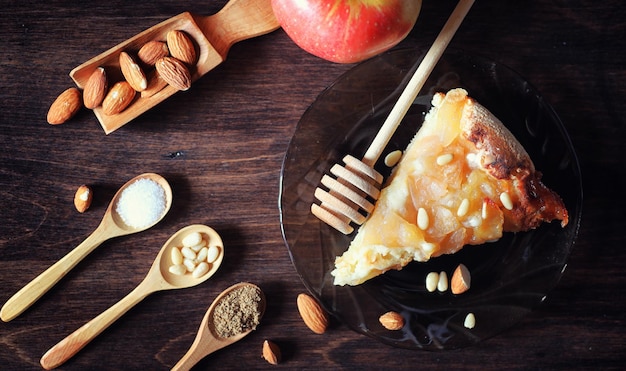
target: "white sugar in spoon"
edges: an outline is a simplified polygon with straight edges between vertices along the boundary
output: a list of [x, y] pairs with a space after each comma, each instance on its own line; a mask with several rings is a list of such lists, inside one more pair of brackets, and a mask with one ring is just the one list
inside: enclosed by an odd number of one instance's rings
[[[85, 257], [105, 241], [114, 237], [126, 235], [143, 231], [157, 224], [168, 212], [172, 202], [172, 192], [169, 183], [160, 175], [153, 173], [144, 173], [130, 180], [120, 188], [114, 196], [107, 209], [100, 224], [95, 231], [80, 244], [58, 261], [47, 269], [16, 293], [5, 303], [0, 311], [0, 318], [5, 322], [10, 321], [18, 316], [33, 304], [60, 280]], [[163, 189], [165, 198], [165, 205], [160, 216], [153, 223], [140, 227], [134, 227], [126, 224], [116, 210], [119, 200], [124, 190], [140, 179], [149, 179], [157, 183]]]
[[[66, 337], [46, 352], [40, 360], [41, 366], [47, 370], [58, 367], [77, 353], [92, 340], [135, 305], [152, 293], [159, 291], [186, 288], [198, 285], [213, 276], [221, 264], [224, 254], [223, 244], [220, 236], [212, 228], [202, 225], [190, 225], [180, 230], [170, 237], [160, 250], [144, 280], [132, 291], [125, 297], [105, 311]], [[192, 232], [198, 232], [206, 237], [210, 246], [218, 246], [220, 250], [219, 256], [211, 265], [209, 271], [198, 277], [194, 277], [191, 273], [179, 275], [170, 272], [169, 268], [173, 263], [171, 257], [172, 249], [182, 246], [182, 240]]]

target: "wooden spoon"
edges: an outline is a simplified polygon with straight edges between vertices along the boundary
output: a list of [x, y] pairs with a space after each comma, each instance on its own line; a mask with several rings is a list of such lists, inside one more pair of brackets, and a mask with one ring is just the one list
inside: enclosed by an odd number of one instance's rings
[[351, 221], [360, 226], [367, 217], [358, 211], [362, 208], [367, 216], [375, 207], [367, 198], [378, 199], [383, 178], [373, 167], [404, 117], [465, 17], [473, 4], [475, 0], [460, 0], [433, 44], [412, 76], [386, 120], [363, 157], [362, 161], [350, 155], [343, 157], [345, 165], [335, 164], [330, 171], [337, 179], [324, 175], [320, 182], [329, 189], [329, 192], [319, 187], [315, 190], [315, 196], [322, 204], [311, 204], [311, 212], [321, 220], [346, 235], [351, 233], [355, 229], [350, 225]]
[[[210, 16], [199, 16], [186, 12], [162, 22], [119, 44], [73, 69], [69, 74], [79, 88], [83, 88], [94, 70], [100, 66], [104, 67], [108, 75], [120, 81], [119, 62], [119, 54], [123, 51], [137, 52], [147, 41], [158, 40], [165, 41], [168, 31], [179, 30], [186, 32], [194, 40], [198, 50], [198, 60], [191, 70], [192, 81], [195, 81], [224, 61], [231, 46], [237, 42], [272, 32], [280, 27], [273, 13], [270, 0], [231, 0], [217, 13]], [[109, 134], [177, 92], [175, 88], [164, 84], [162, 89], [150, 96], [146, 94], [137, 94], [134, 102], [122, 112], [114, 115], [106, 115], [100, 106], [93, 110], [106, 134]], [[111, 80], [108, 86], [112, 86]]]
[[[180, 230], [170, 237], [160, 250], [144, 280], [132, 291], [125, 297], [105, 311], [66, 337], [46, 352], [40, 360], [41, 366], [47, 370], [58, 367], [77, 353], [92, 340], [135, 305], [150, 294], [159, 291], [186, 288], [198, 285], [213, 276], [220, 266], [224, 255], [222, 239], [212, 228], [204, 225], [190, 225]], [[172, 264], [171, 249], [182, 246], [182, 239], [192, 232], [198, 232], [207, 236], [210, 245], [217, 245], [220, 249], [220, 253], [217, 259], [212, 263], [208, 272], [197, 278], [190, 273], [179, 275], [170, 272], [169, 269]]]
[[226, 295], [236, 290], [238, 290], [247, 286], [256, 288], [261, 293], [261, 301], [259, 304], [259, 315], [261, 318], [264, 313], [266, 304], [264, 295], [260, 288], [254, 284], [242, 282], [234, 285], [223, 291], [212, 303], [206, 313], [202, 321], [195, 339], [190, 348], [187, 352], [172, 369], [172, 371], [178, 371], [189, 370], [202, 359], [208, 355], [216, 351], [234, 343], [242, 339], [255, 329], [253, 328], [233, 336], [225, 338], [220, 337], [215, 329], [214, 313], [216, 307]]
[[[172, 192], [169, 183], [160, 175], [152, 173], [144, 173], [130, 180], [120, 188], [114, 196], [107, 209], [101, 222], [94, 232], [75, 248], [17, 292], [5, 303], [0, 311], [0, 318], [7, 323], [19, 315], [33, 304], [51, 288], [84, 258], [103, 242], [114, 237], [126, 235], [143, 231], [157, 224], [169, 211], [172, 201]], [[116, 209], [122, 191], [139, 179], [149, 179], [159, 184], [165, 193], [165, 207], [161, 215], [154, 223], [140, 228], [136, 228], [125, 224]]]

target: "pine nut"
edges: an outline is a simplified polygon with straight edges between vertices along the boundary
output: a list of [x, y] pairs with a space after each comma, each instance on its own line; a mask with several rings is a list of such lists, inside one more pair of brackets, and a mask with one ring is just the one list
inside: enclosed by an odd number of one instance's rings
[[220, 253], [220, 248], [217, 246], [213, 245], [208, 247], [207, 255], [206, 259], [208, 263], [214, 263], [217, 259], [218, 258]]
[[443, 292], [447, 291], [448, 287], [448, 279], [447, 274], [445, 271], [441, 271], [439, 274], [439, 279], [437, 285], [437, 290], [441, 292]]
[[201, 240], [199, 244], [189, 247], [193, 252], [197, 253], [199, 251], [204, 247], [206, 246], [206, 242], [205, 240]]
[[202, 243], [202, 235], [198, 232], [192, 232], [185, 236], [182, 241], [183, 247], [191, 247], [200, 244], [201, 241]]
[[200, 262], [205, 261], [207, 258], [208, 253], [208, 249], [207, 247], [203, 247], [198, 253], [195, 259], [195, 261], [199, 263]]
[[182, 255], [186, 258], [188, 259], [192, 259], [192, 260], [196, 258], [196, 254], [190, 247], [186, 246], [184, 246], [181, 250]]
[[169, 272], [178, 275], [183, 275], [189, 273], [196, 279], [207, 273], [210, 269], [212, 265], [219, 257], [221, 253], [221, 246], [209, 245], [209, 241], [201, 234], [197, 232], [193, 232], [183, 238], [181, 242], [181, 246], [173, 247], [171, 251], [171, 259], [172, 263], [169, 268]]
[[428, 229], [429, 223], [429, 217], [427, 211], [423, 208], [419, 208], [418, 210], [417, 219], [417, 223], [418, 227], [422, 230], [424, 230]]
[[469, 201], [466, 197], [465, 199], [463, 199], [457, 211], [457, 215], [458, 217], [462, 217], [466, 215], [469, 210], [469, 205], [470, 207]]
[[475, 316], [474, 314], [470, 312], [470, 313], [467, 314], [464, 321], [464, 327], [470, 329], [474, 328], [476, 323]]
[[402, 155], [403, 154], [401, 150], [395, 150], [386, 155], [384, 162], [386, 166], [391, 167], [395, 166], [399, 161], [401, 159]]
[[445, 165], [449, 163], [453, 160], [453, 154], [447, 153], [448, 154], [443, 154], [437, 157], [436, 162], [437, 164], [441, 166]]
[[426, 289], [430, 292], [434, 292], [437, 288], [437, 287], [439, 280], [439, 274], [436, 272], [430, 272], [426, 277]]
[[193, 259], [185, 258], [183, 263], [186, 268], [188, 272], [193, 272], [195, 269], [196, 268], [196, 264]]
[[175, 265], [179, 265], [183, 263], [183, 256], [180, 250], [177, 247], [173, 247], [171, 251], [171, 256], [172, 264]]
[[171, 265], [169, 268], [169, 272], [176, 275], [184, 275], [187, 271], [186, 267], [185, 266], [181, 264], [176, 264], [178, 265]]
[[500, 195], [500, 200], [503, 206], [508, 210], [512, 210], [514, 206], [511, 198], [508, 192], [502, 192]]
[[425, 241], [420, 244], [421, 248], [422, 246], [422, 251], [427, 254], [430, 254], [435, 250], [436, 246], [434, 243], [425, 242]]
[[202, 262], [196, 266], [192, 273], [192, 275], [194, 278], [198, 278], [202, 276], [208, 272], [210, 267], [209, 268], [209, 264], [206, 262]]

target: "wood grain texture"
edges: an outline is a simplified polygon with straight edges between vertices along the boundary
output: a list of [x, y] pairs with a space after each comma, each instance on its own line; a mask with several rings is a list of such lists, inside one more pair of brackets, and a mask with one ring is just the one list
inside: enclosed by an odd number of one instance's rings
[[[190, 347], [206, 309], [218, 293], [239, 280], [257, 283], [266, 293], [268, 306], [261, 326], [245, 339], [202, 360], [195, 369], [271, 369], [261, 357], [263, 339], [270, 338], [282, 348], [284, 368], [368, 369], [373, 365], [387, 369], [621, 369], [626, 362], [623, 335], [626, 329], [625, 222], [624, 154], [626, 150], [626, 11], [621, 1], [557, 0], [476, 2], [450, 46], [502, 62], [525, 76], [557, 110], [570, 134], [581, 161], [585, 196], [581, 230], [564, 277], [543, 305], [514, 328], [472, 348], [449, 352], [410, 351], [388, 347], [332, 321], [325, 335], [314, 334], [302, 323], [296, 308], [296, 295], [305, 291], [282, 240], [277, 203], [281, 161], [300, 116], [319, 93], [352, 66], [321, 61], [296, 47], [281, 30], [233, 45], [227, 60], [183, 93], [179, 93], [107, 137], [93, 115], [85, 109], [68, 123], [53, 127], [46, 123], [47, 108], [58, 94], [72, 85], [69, 70], [125, 39], [183, 11], [209, 15], [221, 9], [226, 1], [191, 2], [177, 1], [42, 2], [27, 0], [3, 5], [0, 29], [3, 51], [0, 70], [0, 303], [78, 244], [96, 228], [114, 192], [127, 180], [143, 172], [158, 172], [172, 184], [174, 199], [169, 215], [150, 232], [116, 238], [102, 244], [27, 311], [9, 323], [0, 323], [0, 368], [10, 370], [37, 370], [43, 352], [129, 293], [143, 279], [160, 247], [173, 232], [188, 224], [205, 223], [221, 233], [226, 249], [222, 268], [208, 283], [192, 289], [155, 293], [137, 305], [59, 369], [66, 370], [169, 370]], [[414, 30], [400, 46], [429, 47], [457, 2], [426, 0]], [[82, 183], [92, 186], [95, 198], [89, 211], [80, 215], [72, 205], [74, 192]]]

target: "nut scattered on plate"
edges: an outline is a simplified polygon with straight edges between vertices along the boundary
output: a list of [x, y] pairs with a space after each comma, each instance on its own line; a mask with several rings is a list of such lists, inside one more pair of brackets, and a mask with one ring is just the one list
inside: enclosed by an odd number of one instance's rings
[[476, 322], [475, 315], [471, 312], [467, 314], [464, 321], [464, 327], [471, 329], [475, 327]]
[[399, 330], [404, 327], [404, 319], [401, 314], [394, 311], [389, 311], [379, 317], [379, 322], [387, 329], [393, 331]]
[[459, 264], [453, 273], [451, 280], [451, 290], [453, 294], [460, 294], [466, 292], [470, 288], [471, 282], [471, 275], [467, 267], [463, 264]]
[[439, 274], [439, 279], [437, 285], [437, 290], [440, 292], [444, 292], [448, 290], [448, 277], [446, 272], [442, 270]]
[[428, 292], [434, 292], [437, 288], [437, 287], [439, 280], [439, 273], [435, 272], [430, 272], [426, 277], [425, 282], [425, 286]]

